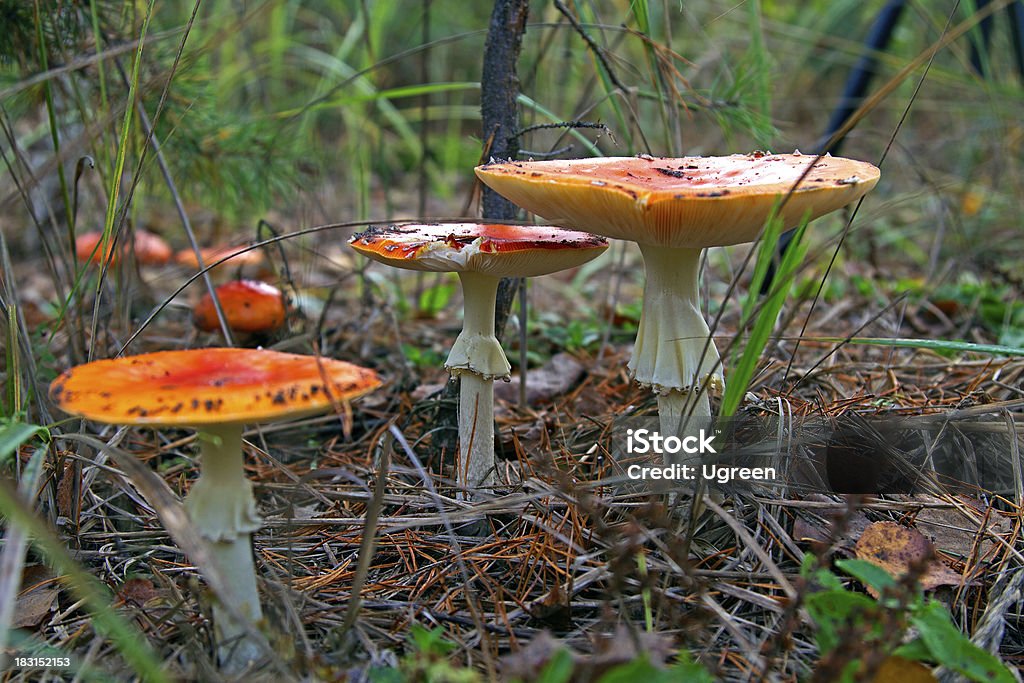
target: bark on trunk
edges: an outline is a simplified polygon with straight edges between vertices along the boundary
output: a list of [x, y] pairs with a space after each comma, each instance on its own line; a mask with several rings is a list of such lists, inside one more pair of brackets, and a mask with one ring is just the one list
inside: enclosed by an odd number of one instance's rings
[[[495, 0], [486, 40], [481, 77], [481, 96], [482, 136], [488, 158], [514, 159], [518, 150], [519, 111], [518, 107], [519, 83], [516, 67], [528, 14], [528, 0]], [[456, 451], [458, 437], [456, 399], [460, 392], [458, 382], [450, 381], [438, 403], [438, 424], [434, 439], [435, 451], [445, 463], [451, 462]], [[482, 195], [483, 218], [500, 222], [516, 219], [519, 207], [485, 186]], [[495, 335], [501, 340], [519, 283], [514, 279], [504, 278], [499, 285], [495, 311]]]

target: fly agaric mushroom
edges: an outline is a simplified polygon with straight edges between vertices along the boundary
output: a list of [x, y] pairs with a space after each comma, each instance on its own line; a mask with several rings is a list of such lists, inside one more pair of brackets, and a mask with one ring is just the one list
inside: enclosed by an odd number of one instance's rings
[[[261, 526], [251, 483], [246, 479], [242, 443], [243, 423], [267, 422], [322, 413], [377, 388], [381, 382], [373, 371], [342, 361], [258, 349], [208, 348], [190, 350], [161, 352], [96, 361], [67, 370], [50, 385], [50, 398], [66, 413], [108, 424], [187, 427], [200, 429], [201, 473], [185, 500], [185, 508], [200, 534], [209, 542], [215, 566], [229, 579], [230, 604], [253, 625], [261, 618], [250, 534]], [[246, 639], [246, 625], [235, 622], [223, 608], [214, 607], [214, 621], [222, 664], [238, 669], [260, 655], [256, 644]]]
[[394, 267], [412, 270], [457, 273], [462, 285], [464, 301], [464, 324], [444, 366], [452, 375], [461, 379], [459, 414], [460, 451], [456, 469], [457, 484], [470, 491], [494, 485], [493, 379], [509, 379], [511, 367], [494, 333], [494, 323], [497, 287], [501, 278], [539, 276], [578, 266], [598, 256], [607, 249], [607, 242], [590, 234], [549, 227], [467, 223], [415, 224], [371, 229], [353, 236], [349, 245], [365, 256]]
[[629, 371], [634, 380], [658, 393], [661, 428], [665, 434], [677, 434], [690, 391], [701, 389], [690, 415], [703, 423], [710, 417], [710, 406], [703, 382], [722, 388], [717, 349], [707, 342], [710, 332], [700, 310], [698, 295], [699, 260], [703, 248], [753, 242], [776, 207], [785, 225], [819, 217], [861, 198], [878, 182], [879, 170], [869, 163], [835, 157], [794, 154], [774, 155], [759, 152], [749, 155], [672, 158], [639, 157], [492, 163], [475, 168], [476, 174], [489, 187], [529, 211], [558, 224], [612, 238], [637, 242], [643, 255], [646, 277], [642, 314]]
[[[282, 292], [277, 288], [261, 281], [237, 280], [215, 288], [227, 324], [233, 331], [247, 333], [269, 333], [281, 327], [285, 321], [286, 312]], [[210, 294], [206, 293], [193, 310], [194, 323], [199, 330], [210, 332], [220, 329], [220, 323]]]
[[[155, 234], [144, 230], [139, 229], [134, 231], [134, 253], [137, 261], [144, 265], [161, 265], [167, 263], [173, 254], [170, 247], [162, 238]], [[116, 262], [117, 258], [109, 258], [112, 252], [111, 246], [108, 242], [105, 254], [100, 247], [103, 235], [102, 231], [90, 231], [78, 236], [75, 241], [76, 251], [76, 258], [81, 262], [90, 262], [99, 264], [109, 260], [112, 264]], [[120, 253], [124, 252], [126, 248], [121, 248]], [[115, 237], [111, 236], [111, 243]]]
[[[244, 246], [226, 246], [202, 248], [199, 253], [205, 266], [209, 266], [225, 258], [229, 258], [221, 266], [235, 266], [240, 268], [246, 266], [258, 266], [264, 263], [264, 257], [261, 251], [257, 249], [252, 249]], [[185, 248], [174, 255], [174, 260], [177, 264], [193, 268], [199, 268], [199, 261], [194, 250]]]

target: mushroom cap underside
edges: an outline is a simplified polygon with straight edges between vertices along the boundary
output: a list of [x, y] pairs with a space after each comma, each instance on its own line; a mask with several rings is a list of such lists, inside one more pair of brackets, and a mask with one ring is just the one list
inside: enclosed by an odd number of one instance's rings
[[607, 249], [607, 241], [591, 234], [550, 226], [466, 223], [403, 224], [374, 228], [353, 236], [349, 242], [351, 247], [368, 257], [394, 267], [414, 270], [440, 272], [478, 272], [498, 277], [530, 277], [543, 275], [578, 266], [598, 256]]
[[847, 205], [865, 195], [878, 182], [880, 170], [869, 163], [837, 157], [795, 154], [756, 154], [719, 157], [658, 158], [650, 156], [492, 163], [474, 169], [482, 182], [520, 206], [552, 222], [612, 238], [653, 245], [696, 248], [745, 243], [755, 240], [773, 209], [785, 196], [779, 214], [788, 228], [798, 223], [806, 215], [813, 219]]
[[327, 412], [335, 405], [370, 392], [382, 383], [375, 372], [344, 361], [258, 349], [205, 348], [199, 349], [158, 352], [96, 361], [67, 370], [50, 385], [50, 398], [67, 413], [110, 424], [142, 424], [164, 426], [198, 426], [210, 424], [267, 422]]

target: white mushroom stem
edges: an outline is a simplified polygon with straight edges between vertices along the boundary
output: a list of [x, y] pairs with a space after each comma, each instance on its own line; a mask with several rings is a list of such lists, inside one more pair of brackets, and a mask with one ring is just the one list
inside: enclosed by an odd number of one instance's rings
[[246, 479], [242, 446], [242, 426], [238, 424], [206, 425], [199, 436], [202, 457], [200, 478], [194, 483], [185, 501], [186, 510], [200, 534], [209, 542], [214, 563], [226, 581], [229, 594], [221, 597], [246, 621], [240, 624], [219, 604], [214, 606], [213, 614], [219, 659], [226, 670], [241, 670], [250, 662], [261, 657], [261, 649], [246, 635], [246, 624], [253, 625], [262, 618], [250, 535], [260, 526], [252, 484]]
[[[633, 355], [628, 367], [630, 374], [638, 383], [651, 388], [658, 394], [660, 426], [663, 435], [679, 435], [683, 424], [688, 435], [710, 426], [711, 414], [707, 391], [700, 391], [702, 382], [710, 376], [709, 387], [722, 388], [721, 369], [717, 367], [719, 356], [713, 340], [709, 344], [710, 331], [700, 310], [698, 284], [701, 249], [659, 247], [641, 244], [646, 274], [642, 312]], [[695, 391], [701, 392], [695, 397], [690, 394]]]
[[493, 487], [496, 481], [495, 472], [493, 413], [493, 380], [484, 378], [473, 373], [460, 373], [461, 381], [459, 411], [460, 456], [457, 465], [457, 481], [460, 487], [466, 489], [470, 498], [476, 489]]
[[673, 390], [667, 393], [658, 395], [658, 402], [660, 433], [664, 435], [680, 435], [684, 432], [688, 434], [695, 433], [701, 429], [709, 429], [711, 415], [710, 404], [707, 392], [698, 392], [694, 397], [694, 392]]
[[464, 301], [464, 326], [454, 344], [445, 366], [453, 376], [458, 376], [461, 381], [459, 412], [459, 457], [456, 464], [456, 477], [458, 485], [468, 491], [471, 498], [473, 490], [495, 486], [495, 466], [493, 416], [493, 382], [495, 378], [508, 379], [511, 367], [494, 334], [495, 301], [499, 278], [477, 272], [460, 272]]

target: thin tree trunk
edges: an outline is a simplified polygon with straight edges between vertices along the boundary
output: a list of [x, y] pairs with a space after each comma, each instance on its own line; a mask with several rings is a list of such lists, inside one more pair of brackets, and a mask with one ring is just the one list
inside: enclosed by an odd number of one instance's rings
[[[485, 150], [489, 157], [497, 159], [515, 159], [519, 146], [519, 83], [517, 65], [528, 14], [528, 0], [496, 0], [490, 21], [483, 60], [481, 84], [481, 109]], [[483, 217], [497, 221], [514, 220], [520, 211], [517, 206], [489, 188], [484, 186], [482, 195]], [[504, 279], [499, 286], [495, 316], [495, 334], [501, 340], [518, 286], [517, 282], [511, 279]]]
[[[481, 78], [482, 137], [488, 158], [515, 159], [518, 150], [519, 112], [518, 106], [519, 82], [516, 68], [528, 14], [528, 0], [495, 0], [486, 39]], [[437, 425], [433, 440], [435, 453], [443, 464], [452, 462], [457, 451], [458, 421], [457, 398], [461, 390], [457, 381], [450, 381], [438, 402]], [[484, 186], [482, 196], [483, 218], [496, 221], [514, 220], [518, 213], [518, 206]], [[495, 313], [495, 335], [501, 339], [518, 286], [518, 280], [505, 278], [499, 283]]]

